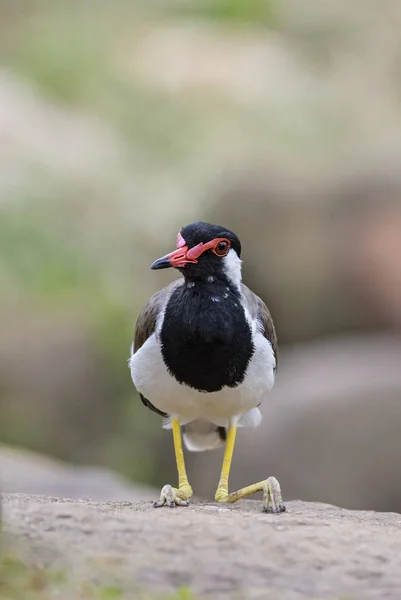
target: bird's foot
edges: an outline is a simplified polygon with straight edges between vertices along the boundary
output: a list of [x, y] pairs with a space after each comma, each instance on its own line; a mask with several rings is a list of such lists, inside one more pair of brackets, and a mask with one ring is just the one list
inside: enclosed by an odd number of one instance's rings
[[216, 492], [215, 499], [217, 502], [224, 503], [233, 503], [239, 500], [247, 497], [258, 492], [263, 492], [263, 512], [281, 513], [286, 511], [285, 505], [283, 504], [281, 490], [278, 480], [274, 477], [269, 477], [268, 479], [241, 489], [235, 492], [229, 493], [226, 485], [224, 484], [219, 486]]
[[215, 501], [222, 503], [225, 503], [230, 502], [229, 497], [228, 488], [224, 486], [219, 486], [215, 495]]
[[175, 488], [170, 485], [166, 485], [162, 488], [159, 500], [153, 503], [153, 506], [156, 508], [166, 505], [169, 507], [182, 506], [189, 506], [189, 499], [192, 495], [192, 487], [188, 484], [179, 488]]
[[269, 512], [278, 513], [285, 512], [286, 508], [283, 503], [280, 484], [276, 478], [272, 476], [267, 479], [264, 483], [263, 490], [263, 512]]

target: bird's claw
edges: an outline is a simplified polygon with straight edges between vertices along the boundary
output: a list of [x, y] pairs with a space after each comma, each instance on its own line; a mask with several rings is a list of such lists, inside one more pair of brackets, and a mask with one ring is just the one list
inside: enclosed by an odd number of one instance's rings
[[275, 477], [270, 477], [264, 482], [263, 493], [263, 512], [281, 513], [286, 511], [286, 507], [283, 503], [280, 485], [278, 481]]
[[188, 506], [190, 502], [186, 499], [192, 495], [192, 490], [189, 488], [188, 490], [183, 488], [179, 489], [173, 487], [167, 484], [162, 488], [159, 500], [154, 502], [153, 505], [156, 508], [166, 505], [171, 508], [177, 506]]

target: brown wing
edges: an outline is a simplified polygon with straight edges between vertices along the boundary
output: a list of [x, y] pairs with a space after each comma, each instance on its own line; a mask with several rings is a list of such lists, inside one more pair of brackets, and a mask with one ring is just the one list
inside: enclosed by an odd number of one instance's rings
[[156, 327], [157, 317], [164, 308], [174, 290], [183, 283], [183, 279], [178, 279], [153, 295], [143, 309], [139, 315], [136, 323], [132, 353], [136, 353], [146, 341], [154, 332]]
[[267, 340], [268, 339], [272, 346], [276, 361], [276, 369], [277, 371], [278, 355], [278, 348], [277, 335], [272, 317], [267, 307], [260, 297], [253, 292], [245, 285], [241, 283], [241, 291], [247, 307], [252, 318], [257, 318], [260, 322], [263, 328], [263, 333]]

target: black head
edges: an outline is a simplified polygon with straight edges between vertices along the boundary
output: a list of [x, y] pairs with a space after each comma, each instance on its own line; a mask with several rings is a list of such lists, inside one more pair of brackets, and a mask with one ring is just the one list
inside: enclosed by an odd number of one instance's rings
[[151, 269], [158, 269], [172, 267], [179, 269], [186, 278], [192, 279], [214, 276], [222, 274], [236, 282], [241, 279], [241, 244], [236, 234], [224, 227], [203, 222], [195, 222], [183, 227], [177, 236], [176, 250], [155, 261], [152, 265]]

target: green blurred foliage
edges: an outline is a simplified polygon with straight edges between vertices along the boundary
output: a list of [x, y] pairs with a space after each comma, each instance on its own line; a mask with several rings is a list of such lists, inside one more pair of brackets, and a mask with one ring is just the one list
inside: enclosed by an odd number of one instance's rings
[[[134, 597], [140, 600], [196, 600], [190, 589], [186, 587], [178, 588], [176, 592], [166, 595], [143, 591], [130, 591], [124, 589], [122, 585], [113, 583], [103, 583], [106, 578], [104, 573], [99, 573], [98, 577], [92, 577], [88, 580], [77, 578], [75, 574], [66, 570], [58, 570], [50, 568], [38, 567], [29, 564], [14, 554], [4, 553], [0, 560], [0, 600], [49, 600], [56, 598], [63, 600], [108, 600], [127, 600]], [[133, 588], [133, 582], [130, 582], [130, 587]]]
[[180, 17], [194, 17], [217, 22], [218, 23], [239, 25], [243, 27], [249, 25], [253, 27], [270, 27], [275, 24], [276, 14], [276, 0], [217, 0], [213, 2], [189, 1], [177, 4], [178, 7], [170, 9], [170, 14]]

